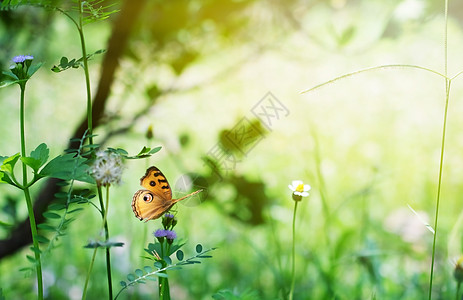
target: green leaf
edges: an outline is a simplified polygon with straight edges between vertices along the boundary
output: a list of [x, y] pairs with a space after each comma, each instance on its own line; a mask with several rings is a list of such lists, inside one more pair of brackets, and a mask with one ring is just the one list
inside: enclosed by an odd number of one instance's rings
[[37, 64], [32, 65], [28, 68], [27, 72], [29, 79], [43, 64], [44, 63], [39, 63]]
[[155, 274], [156, 275], [159, 277], [168, 278], [168, 275], [165, 273], [160, 272]]
[[31, 157], [36, 159], [36, 160], [40, 161], [40, 167], [44, 165], [47, 161], [49, 157], [49, 150], [46, 144], [45, 143], [41, 143], [36, 149], [31, 152]]
[[162, 263], [158, 261], [156, 261], [155, 263], [154, 261], [154, 266], [159, 269], [163, 268], [162, 267]]
[[44, 176], [56, 178], [66, 180], [76, 180], [89, 183], [95, 183], [94, 179], [89, 175], [88, 171], [89, 167], [86, 165], [87, 159], [80, 157], [75, 157], [74, 154], [65, 154], [56, 157], [46, 164], [40, 172], [39, 175]]
[[124, 281], [120, 281], [120, 285], [125, 288], [127, 285], [128, 284]]
[[57, 198], [66, 199], [67, 199], [68, 195], [68, 193], [64, 192], [58, 192], [53, 195]]
[[136, 155], [134, 156], [129, 156], [125, 155], [124, 157], [127, 159], [138, 159], [150, 157], [152, 155], [160, 151], [163, 148], [160, 146], [157, 147], [152, 149], [148, 147], [143, 147], [140, 152]]
[[25, 164], [31, 168], [37, 173], [40, 163], [41, 162], [31, 157], [20, 157], [21, 161]]
[[31, 152], [30, 157], [21, 157], [21, 161], [30, 167], [36, 172], [38, 172], [38, 169], [44, 165], [48, 159], [49, 155], [49, 150], [46, 144], [42, 142], [37, 148]]
[[50, 241], [49, 239], [43, 236], [39, 235], [38, 236], [37, 234], [36, 239], [39, 243], [49, 243]]
[[13, 224], [10, 224], [0, 220], [0, 227], [6, 228], [7, 229], [13, 227]]
[[110, 241], [104, 242], [95, 241], [93, 242], [89, 242], [86, 246], [85, 244], [84, 248], [106, 248], [117, 247], [121, 247], [125, 244], [122, 242], [108, 242]]
[[127, 277], [127, 278], [130, 282], [134, 281], [136, 277], [134, 277], [136, 276], [132, 274], [128, 274]]
[[48, 219], [59, 219], [62, 217], [59, 214], [47, 211], [43, 213], [43, 216]]
[[63, 56], [60, 60], [60, 65], [66, 66], [66, 64], [67, 66], [69, 61], [68, 58]]
[[169, 256], [175, 252], [179, 249], [184, 245], [185, 245], [185, 242], [183, 240], [179, 239], [178, 244], [176, 243], [172, 244], [168, 254]]
[[8, 175], [8, 174], [2, 171], [0, 171], [0, 183], [7, 183], [13, 185], [15, 185], [11, 179]]
[[157, 147], [152, 149], [147, 153], [151, 155], [156, 153], [160, 151], [162, 148], [163, 147], [159, 146]]
[[2, 81], [0, 83], [0, 88], [5, 87], [11, 85], [15, 83], [19, 83], [19, 79], [15, 74], [10, 71], [3, 71], [2, 73], [3, 77]]
[[146, 273], [151, 273], [152, 272], [152, 268], [150, 266], [146, 266], [145, 265], [144, 270]]
[[142, 270], [141, 269], [137, 269], [136, 268], [135, 273], [138, 277], [142, 277], [144, 274]]
[[35, 253], [41, 254], [43, 252], [41, 250], [33, 246], [32, 247], [31, 245], [30, 250]]
[[182, 250], [178, 250], [176, 253], [176, 256], [179, 261], [182, 261], [184, 257], [184, 254]]
[[14, 155], [6, 158], [2, 157], [3, 159], [3, 163], [0, 167], [0, 171], [3, 171], [10, 174], [13, 174], [13, 169], [20, 156], [19, 152]]
[[42, 224], [38, 224], [37, 227], [43, 230], [51, 231], [55, 231], [56, 229], [56, 228], [50, 225], [45, 223], [40, 223]]
[[48, 209], [51, 210], [61, 210], [66, 208], [66, 205], [62, 203], [54, 203], [50, 205], [49, 205]]
[[76, 208], [67, 212], [69, 213], [68, 214], [74, 213], [80, 211], [81, 211], [84, 209], [82, 208]]
[[201, 244], [197, 244], [196, 247], [196, 251], [197, 253], [201, 253], [203, 249], [202, 245]]
[[36, 261], [34, 257], [27, 255], [26, 256], [26, 257], [29, 261], [30, 262], [34, 264], [36, 263]]

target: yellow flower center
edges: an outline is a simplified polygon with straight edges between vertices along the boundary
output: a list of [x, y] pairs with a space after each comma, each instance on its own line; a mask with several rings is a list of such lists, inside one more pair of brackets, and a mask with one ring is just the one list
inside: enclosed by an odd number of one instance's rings
[[299, 192], [301, 192], [301, 194], [304, 190], [304, 184], [300, 184], [296, 187], [296, 191]]

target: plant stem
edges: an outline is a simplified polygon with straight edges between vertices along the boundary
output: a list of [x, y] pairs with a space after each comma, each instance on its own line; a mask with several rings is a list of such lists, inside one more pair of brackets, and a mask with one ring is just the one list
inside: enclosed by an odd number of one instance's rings
[[[112, 283], [111, 268], [110, 249], [108, 246], [105, 250], [106, 256], [106, 268], [107, 272], [108, 288], [108, 295], [110, 300], [113, 298], [112, 291]], [[105, 241], [107, 242], [109, 239], [109, 234], [107, 220], [107, 216], [109, 204], [109, 185], [107, 185], [106, 188], [106, 205], [104, 209], [104, 214], [103, 225], [105, 233]]]
[[82, 58], [83, 66], [85, 77], [86, 88], [87, 102], [87, 118], [89, 137], [89, 143], [93, 145], [93, 124], [92, 99], [91, 92], [90, 79], [88, 67], [88, 63], [86, 47], [83, 29], [83, 2], [80, 0], [78, 2], [80, 11], [79, 12], [79, 22], [77, 25], [77, 27], [79, 34], [81, 45]]
[[432, 292], [433, 278], [435, 258], [436, 246], [436, 242], [438, 230], [438, 217], [439, 213], [440, 201], [442, 182], [442, 178], [444, 159], [445, 140], [448, 111], [449, 99], [450, 86], [450, 82], [447, 78], [446, 83], [446, 97], [444, 113], [444, 117], [442, 135], [441, 148], [439, 169], [438, 182], [437, 194], [436, 199], [436, 204], [434, 224], [434, 231], [432, 251], [431, 269], [430, 274], [429, 288], [429, 292], [428, 299], [431, 300], [432, 296]]
[[90, 264], [87, 274], [84, 286], [83, 294], [82, 295], [82, 300], [85, 300], [86, 298], [87, 291], [88, 285], [89, 280], [91, 272], [93, 268], [94, 260], [95, 262], [96, 253], [98, 248], [96, 247], [95, 246], [94, 250]]
[[444, 157], [445, 142], [446, 130], [448, 111], [450, 88], [451, 82], [447, 75], [448, 70], [447, 41], [447, 31], [448, 9], [448, 0], [445, 0], [445, 4], [444, 13], [445, 17], [444, 36], [444, 64], [445, 86], [445, 105], [443, 123], [442, 135], [440, 159], [438, 180], [438, 184], [436, 200], [436, 204], [434, 226], [434, 231], [432, 251], [431, 269], [430, 271], [429, 290], [428, 299], [431, 300], [432, 298], [433, 277], [434, 271], [435, 256], [436, 248], [436, 242], [438, 230], [438, 217], [439, 211], [443, 169]]
[[292, 263], [291, 280], [291, 284], [289, 296], [289, 300], [292, 300], [293, 298], [294, 289], [295, 285], [295, 249], [296, 241], [295, 243], [296, 238], [295, 234], [296, 234], [295, 224], [298, 201], [294, 201], [295, 203], [293, 216], [292, 229]]
[[[39, 245], [37, 239], [37, 230], [34, 212], [32, 202], [28, 185], [27, 174], [27, 166], [23, 161], [22, 165], [23, 179], [23, 189], [26, 201], [29, 217], [30, 224], [33, 243], [35, 260], [37, 277], [38, 299], [43, 299], [43, 285], [42, 270], [40, 252]], [[26, 82], [20, 84], [20, 88], [21, 92], [20, 97], [20, 127], [21, 149], [21, 156], [26, 158], [25, 131], [25, 92]]]
[[[170, 291], [169, 287], [168, 278], [166, 277], [159, 277], [159, 299], [162, 300], [170, 300]], [[162, 268], [166, 268], [167, 267], [167, 263], [163, 260], [161, 261], [162, 265]], [[163, 270], [161, 273], [167, 274], [166, 270]]]
[[[98, 186], [98, 196], [100, 204], [100, 212], [102, 216], [103, 221], [102, 226], [105, 232], [105, 241], [108, 241], [109, 237], [107, 222], [107, 210], [109, 203], [109, 186], [106, 187], [106, 207], [103, 202], [103, 198], [101, 186]], [[111, 270], [110, 257], [109, 248], [106, 248], [106, 264], [108, 284], [108, 298], [111, 299], [113, 298], [112, 293], [112, 283]], [[95, 247], [94, 250], [84, 286], [84, 290], [82, 300], [86, 299], [86, 295], [88, 283], [93, 266], [96, 254], [98, 247]]]

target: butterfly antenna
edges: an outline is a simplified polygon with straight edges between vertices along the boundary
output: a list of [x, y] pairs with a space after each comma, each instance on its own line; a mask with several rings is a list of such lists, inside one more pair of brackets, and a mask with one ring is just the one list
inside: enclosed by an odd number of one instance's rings
[[175, 199], [174, 203], [175, 203], [189, 197], [197, 194], [203, 191], [203, 189], [199, 189], [201, 190], [198, 190], [192, 193], [178, 199]]

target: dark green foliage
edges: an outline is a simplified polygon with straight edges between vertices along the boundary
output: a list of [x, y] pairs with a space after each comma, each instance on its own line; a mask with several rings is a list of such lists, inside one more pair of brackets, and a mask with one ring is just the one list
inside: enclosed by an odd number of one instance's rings
[[[2, 76], [0, 79], [0, 88], [1, 88], [17, 83], [21, 85], [21, 84], [25, 84], [25, 81], [31, 77], [42, 65], [42, 63], [38, 63], [30, 66], [27, 68], [27, 72], [22, 72], [25, 74], [22, 76], [18, 77], [18, 74], [15, 74], [11, 71], [4, 71], [2, 72]], [[24, 77], [25, 78], [20, 78], [20, 77]]]
[[[50, 239], [40, 239], [44, 243], [49, 243], [45, 251], [48, 252], [53, 248], [60, 237], [64, 236], [69, 225], [75, 219], [74, 215], [84, 209], [81, 207], [70, 208], [74, 205], [78, 205], [90, 203], [90, 200], [96, 196], [89, 189], [78, 190], [74, 190], [74, 182], [78, 180], [91, 183], [95, 182], [88, 172], [88, 159], [82, 157], [82, 153], [89, 154], [88, 146], [84, 146], [84, 142], [88, 139], [89, 135], [85, 134], [82, 138], [77, 140], [80, 145], [78, 149], [68, 151], [69, 153], [59, 156], [52, 160], [40, 171], [39, 175], [53, 177], [67, 181], [61, 182], [59, 185], [67, 190], [55, 193], [55, 199], [53, 203], [49, 205], [47, 210], [43, 214], [46, 221], [36, 227], [42, 230], [51, 233]], [[43, 147], [39, 148], [35, 150], [35, 157], [40, 153], [45, 154], [46, 152]]]
[[0, 3], [0, 10], [9, 10], [17, 8], [19, 6], [27, 5], [36, 6], [48, 6], [52, 5], [58, 1], [40, 0], [5, 0], [1, 2]]
[[0, 156], [0, 162], [2, 162], [2, 164], [0, 167], [0, 183], [7, 183], [16, 186], [18, 186], [15, 179], [13, 172], [14, 167], [20, 156], [20, 154], [18, 153], [14, 155], [9, 157], [4, 156]]
[[[162, 149], [162, 147], [160, 146], [154, 148], [146, 147], [147, 146], [143, 147], [137, 155], [133, 156], [128, 156], [127, 152], [123, 151], [126, 153], [120, 153], [124, 158], [129, 159], [136, 159], [147, 158], [156, 153]], [[118, 149], [119, 151], [123, 149]]]
[[124, 243], [120, 242], [112, 242], [106, 241], [108, 242], [93, 241], [84, 246], [84, 248], [106, 248], [117, 247], [121, 247], [125, 244]]
[[119, 296], [122, 291], [132, 285], [139, 283], [146, 283], [146, 280], [155, 281], [157, 277], [167, 278], [168, 274], [164, 273], [169, 270], [180, 269], [184, 265], [198, 264], [201, 263], [198, 259], [205, 258], [211, 258], [212, 256], [205, 254], [216, 249], [217, 248], [212, 248], [202, 251], [203, 247], [199, 243], [195, 248], [197, 254], [183, 261], [184, 256], [183, 251], [179, 250], [180, 247], [184, 245], [184, 243], [171, 246], [174, 250], [168, 252], [172, 254], [176, 251], [176, 256], [179, 262], [173, 265], [171, 259], [167, 256], [163, 258], [164, 263], [168, 263], [163, 267], [163, 262], [155, 259], [154, 253], [160, 253], [160, 243], [156, 242], [157, 243], [150, 243], [145, 251], [146, 251], [153, 256], [152, 260], [157, 260], [153, 263], [154, 269], [150, 266], [146, 266], [141, 269], [136, 269], [134, 272], [127, 275], [127, 281], [120, 281], [121, 289], [115, 298]]
[[36, 149], [31, 152], [30, 157], [21, 157], [21, 161], [25, 163], [28, 166], [33, 169], [34, 173], [37, 173], [40, 168], [46, 163], [49, 157], [49, 150], [46, 144], [42, 142]]
[[81, 157], [75, 157], [75, 155], [71, 153], [67, 154], [61, 155], [52, 160], [41, 170], [40, 175], [44, 177], [51, 177], [60, 179], [65, 180], [75, 180], [90, 183], [94, 183], [94, 179], [89, 175], [88, 170], [88, 164], [87, 166], [88, 159]]
[[[69, 60], [68, 58], [63, 56], [60, 61], [59, 65], [54, 65], [51, 69], [53, 72], [58, 73], [66, 70], [70, 68], [75, 68], [84, 67], [83, 62], [83, 57], [82, 57], [78, 59], [73, 59]], [[106, 51], [102, 49], [97, 51], [92, 54], [88, 54], [87, 56], [87, 60], [90, 60], [94, 55], [101, 54], [105, 52]]]
[[105, 6], [101, 5], [106, 1], [101, 0], [89, 1], [82, 1], [82, 6], [78, 6], [78, 1], [74, 0], [75, 5], [68, 6], [66, 2], [55, 0], [54, 1], [48, 0], [6, 0], [1, 2], [0, 3], [0, 10], [11, 10], [21, 6], [34, 6], [52, 10], [57, 10], [69, 17], [75, 22], [74, 17], [71, 16], [72, 13], [82, 13], [83, 18], [82, 21], [83, 25], [107, 19], [112, 14], [117, 12], [119, 10], [109, 10], [115, 5], [111, 4]]
[[240, 294], [236, 294], [230, 290], [226, 289], [220, 291], [212, 296], [213, 299], [220, 300], [251, 300], [260, 299], [258, 294], [256, 291], [248, 290], [247, 290]]

